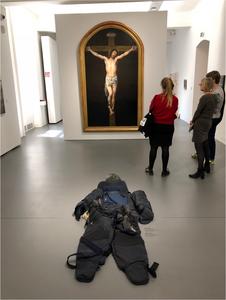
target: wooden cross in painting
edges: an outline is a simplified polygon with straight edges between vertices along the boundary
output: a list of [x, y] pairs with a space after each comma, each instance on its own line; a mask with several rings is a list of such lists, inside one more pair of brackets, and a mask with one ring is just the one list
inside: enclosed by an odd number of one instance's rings
[[[119, 58], [120, 59], [128, 55], [131, 51], [135, 51], [136, 46], [133, 50], [134, 46], [128, 45], [116, 45], [115, 42], [116, 33], [114, 32], [108, 32], [106, 35], [108, 39], [108, 44], [106, 45], [91, 45], [91, 47], [86, 48], [86, 51], [90, 51], [93, 55], [97, 56], [97, 57], [105, 60], [106, 68], [106, 80], [105, 91], [107, 91], [106, 95], [108, 99], [109, 119], [110, 126], [114, 126], [116, 125], [115, 120], [115, 98], [117, 86], [117, 75], [116, 71], [117, 69], [116, 65]], [[122, 54], [118, 56], [114, 56], [110, 57], [111, 53], [113, 49], [117, 50], [118, 52], [122, 52]], [[108, 57], [101, 55], [100, 52], [106, 52], [108, 53]], [[107, 70], [112, 70], [111, 72]]]
[[116, 33], [112, 32], [110, 32], [105, 35], [108, 37], [108, 44], [106, 45], [91, 45], [93, 51], [100, 52], [108, 52], [108, 56], [109, 56], [112, 50], [115, 49], [119, 52], [124, 52], [130, 49], [131, 47], [131, 45], [116, 45], [115, 42]]

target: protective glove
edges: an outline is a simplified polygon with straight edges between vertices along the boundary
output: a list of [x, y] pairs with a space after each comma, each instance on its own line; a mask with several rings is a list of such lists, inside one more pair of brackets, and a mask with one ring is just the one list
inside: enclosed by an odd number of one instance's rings
[[82, 201], [80, 202], [79, 202], [75, 208], [73, 215], [77, 221], [79, 221], [81, 216], [85, 213], [88, 209], [84, 202]]

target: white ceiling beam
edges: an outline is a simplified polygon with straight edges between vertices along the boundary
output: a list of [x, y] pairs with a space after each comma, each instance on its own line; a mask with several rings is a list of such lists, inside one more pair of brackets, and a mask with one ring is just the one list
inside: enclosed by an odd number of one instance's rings
[[[43, 2], [47, 3], [58, 4], [82, 4], [105, 3], [130, 2], [147, 2], [150, 0], [51, 0], [48, 1], [44, 0], [3, 0], [2, 3], [21, 3], [28, 4], [34, 2], [39, 2], [43, 3]], [[166, 1], [184, 1], [182, 0], [163, 0]], [[164, 2], [161, 0], [156, 0], [152, 2]]]

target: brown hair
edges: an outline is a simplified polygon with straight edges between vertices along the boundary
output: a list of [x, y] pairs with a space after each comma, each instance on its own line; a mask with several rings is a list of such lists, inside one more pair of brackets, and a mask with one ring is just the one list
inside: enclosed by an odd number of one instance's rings
[[114, 50], [113, 48], [110, 52], [110, 58], [112, 54], [114, 51], [117, 53], [118, 56], [118, 50], [114, 48]]
[[210, 71], [212, 72], [208, 72], [206, 75], [207, 78], [211, 78], [216, 82], [214, 83], [219, 84], [220, 80], [220, 76], [221, 77], [219, 72], [217, 71]]
[[204, 82], [204, 92], [211, 92], [213, 88], [214, 84], [214, 80], [210, 77], [206, 77], [202, 79], [201, 82]]
[[174, 84], [171, 78], [167, 77], [166, 77], [164, 78], [163, 78], [161, 82], [161, 86], [163, 90], [163, 95], [166, 96], [167, 100], [167, 106], [172, 106], [173, 98], [173, 92]]

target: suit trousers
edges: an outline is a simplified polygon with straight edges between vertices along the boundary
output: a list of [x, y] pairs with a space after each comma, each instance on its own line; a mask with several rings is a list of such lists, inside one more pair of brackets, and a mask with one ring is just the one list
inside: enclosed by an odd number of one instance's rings
[[114, 223], [114, 219], [110, 217], [101, 215], [98, 211], [87, 226], [85, 231], [79, 242], [76, 260], [76, 264], [75, 275], [77, 280], [83, 282], [89, 282], [93, 280], [97, 270], [99, 270], [100, 266], [104, 264], [107, 257], [111, 252], [119, 269], [125, 273], [127, 277], [133, 284], [140, 285], [148, 283], [149, 279], [148, 264], [148, 257], [144, 242], [139, 232], [132, 235], [121, 231], [117, 227]]

